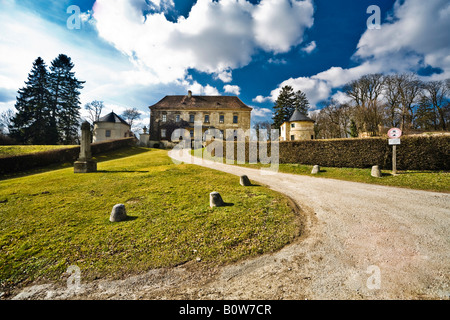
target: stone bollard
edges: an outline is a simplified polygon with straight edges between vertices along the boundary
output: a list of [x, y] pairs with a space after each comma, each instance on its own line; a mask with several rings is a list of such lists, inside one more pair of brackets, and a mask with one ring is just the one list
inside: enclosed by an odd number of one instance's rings
[[240, 185], [245, 186], [250, 186], [252, 185], [248, 177], [249, 176], [243, 175], [241, 176], [240, 177]]
[[320, 172], [320, 166], [318, 165], [314, 165], [313, 170], [312, 168], [311, 174], [316, 174]]
[[378, 165], [374, 166], [373, 165], [371, 172], [371, 176], [374, 177], [380, 178], [381, 176], [381, 170], [380, 170]]
[[127, 218], [126, 210], [124, 204], [116, 204], [113, 208], [110, 217], [110, 221], [113, 222], [118, 222], [126, 220]]
[[224, 203], [221, 196], [218, 192], [211, 192], [210, 195], [210, 207], [220, 207], [224, 205]]

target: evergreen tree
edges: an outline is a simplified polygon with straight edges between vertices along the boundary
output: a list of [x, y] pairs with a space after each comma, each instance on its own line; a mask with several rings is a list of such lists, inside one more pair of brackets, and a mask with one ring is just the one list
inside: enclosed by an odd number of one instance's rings
[[298, 90], [295, 94], [295, 101], [294, 106], [295, 104], [295, 109], [299, 110], [302, 113], [306, 115], [307, 115], [309, 108], [309, 102], [307, 98], [305, 93], [304, 93], [300, 90]]
[[283, 123], [291, 116], [295, 109], [296, 105], [296, 96], [292, 87], [287, 85], [282, 88], [273, 108], [274, 109], [273, 124], [274, 129], [279, 129]]
[[359, 134], [358, 131], [356, 123], [354, 119], [352, 119], [350, 125], [350, 131], [349, 133], [350, 137], [355, 138], [357, 138]]
[[50, 132], [52, 143], [57, 143], [70, 144], [75, 143], [78, 136], [78, 130], [80, 119], [80, 112], [81, 104], [79, 99], [80, 91], [83, 87], [83, 81], [78, 81], [73, 71], [74, 64], [72, 63], [71, 58], [61, 53], [57, 58], [52, 61], [50, 68], [50, 92], [52, 97], [50, 105]]
[[48, 79], [49, 75], [44, 60], [39, 57], [34, 61], [32, 69], [28, 75], [28, 79], [25, 83], [25, 87], [19, 89], [15, 107], [17, 111], [11, 122], [12, 122], [9, 128], [11, 137], [22, 143], [29, 144], [47, 144], [47, 126], [49, 118], [49, 111], [48, 106], [49, 102]]

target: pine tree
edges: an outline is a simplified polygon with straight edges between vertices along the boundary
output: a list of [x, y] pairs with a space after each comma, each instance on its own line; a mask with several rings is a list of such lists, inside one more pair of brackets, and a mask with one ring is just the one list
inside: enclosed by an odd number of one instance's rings
[[357, 138], [359, 134], [358, 131], [356, 123], [354, 119], [352, 119], [350, 125], [350, 131], [349, 133], [350, 137], [355, 138]]
[[52, 97], [50, 105], [50, 134], [54, 143], [59, 142], [65, 144], [70, 144], [75, 143], [78, 135], [78, 130], [80, 119], [80, 112], [81, 104], [79, 99], [80, 91], [84, 82], [77, 80], [73, 71], [74, 64], [72, 63], [71, 58], [61, 53], [57, 58], [52, 61], [50, 68], [50, 92]]
[[295, 104], [295, 109], [299, 110], [302, 113], [306, 115], [307, 115], [309, 108], [309, 102], [307, 98], [305, 93], [304, 93], [300, 90], [298, 90], [295, 94], [295, 101], [294, 106]]
[[44, 61], [40, 56], [34, 61], [32, 69], [28, 75], [28, 79], [25, 83], [25, 87], [19, 89], [15, 107], [17, 111], [13, 119], [10, 128], [10, 133], [11, 137], [22, 143], [29, 144], [47, 144], [47, 126], [49, 118], [49, 111], [48, 106], [49, 102], [48, 79], [48, 72]]
[[279, 129], [283, 123], [291, 116], [295, 109], [296, 105], [296, 96], [292, 87], [287, 85], [282, 88], [273, 108], [274, 109], [273, 124], [274, 129]]

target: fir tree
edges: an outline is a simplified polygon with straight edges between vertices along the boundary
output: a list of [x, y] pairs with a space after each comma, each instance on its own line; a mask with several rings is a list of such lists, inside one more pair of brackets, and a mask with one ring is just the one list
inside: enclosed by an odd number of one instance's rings
[[70, 144], [75, 143], [78, 136], [78, 130], [80, 119], [80, 102], [79, 97], [83, 82], [77, 80], [73, 71], [74, 64], [72, 63], [71, 58], [61, 53], [57, 58], [52, 61], [50, 68], [50, 91], [52, 98], [50, 106], [50, 133], [52, 137], [52, 142], [59, 142], [65, 144]]
[[273, 124], [274, 129], [279, 129], [284, 122], [291, 116], [295, 109], [296, 96], [292, 87], [287, 85], [282, 88], [273, 108], [274, 109]]
[[275, 129], [279, 129], [283, 123], [288, 120], [292, 115], [296, 109], [302, 113], [306, 115], [308, 111], [309, 107], [309, 102], [306, 96], [307, 95], [300, 90], [299, 89], [296, 93], [290, 85], [285, 85], [281, 90], [274, 107], [273, 125]]
[[305, 93], [304, 93], [300, 90], [298, 90], [295, 94], [295, 101], [294, 106], [295, 104], [295, 109], [299, 110], [302, 113], [306, 115], [307, 115], [309, 108], [309, 102], [307, 98]]
[[19, 89], [15, 107], [17, 111], [12, 120], [12, 123], [9, 129], [11, 137], [24, 144], [47, 144], [47, 126], [49, 119], [49, 111], [48, 107], [49, 103], [48, 79], [49, 75], [44, 60], [38, 57], [34, 62], [31, 70], [25, 83], [25, 87]]
[[356, 123], [354, 119], [351, 119], [350, 128], [348, 129], [350, 129], [349, 133], [350, 137], [355, 138], [357, 138], [359, 134], [358, 131]]

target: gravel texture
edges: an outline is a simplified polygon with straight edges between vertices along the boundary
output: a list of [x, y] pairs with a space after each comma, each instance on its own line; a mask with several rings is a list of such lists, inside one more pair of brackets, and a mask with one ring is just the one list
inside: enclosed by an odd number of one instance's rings
[[[265, 185], [290, 197], [300, 207], [304, 228], [302, 236], [278, 252], [220, 267], [208, 266], [197, 260], [174, 268], [153, 270], [147, 273], [116, 281], [103, 279], [85, 283], [81, 277], [81, 287], [69, 290], [54, 284], [42, 284], [26, 288], [12, 297], [16, 299], [450, 299], [450, 194], [421, 191], [280, 173], [272, 174], [258, 170], [197, 160], [197, 164], [236, 175], [238, 185], [240, 175], [247, 175], [252, 182]], [[171, 157], [190, 162], [191, 158], [172, 152]]]

